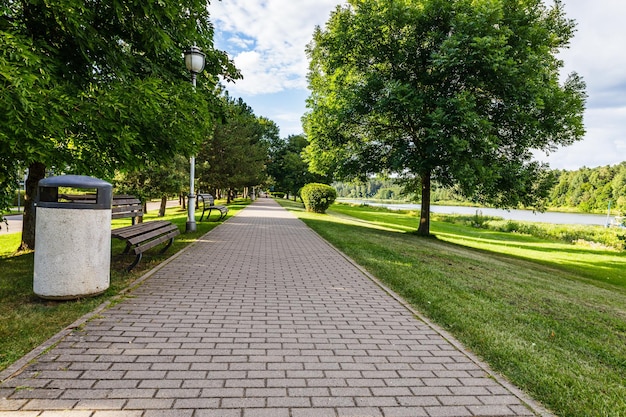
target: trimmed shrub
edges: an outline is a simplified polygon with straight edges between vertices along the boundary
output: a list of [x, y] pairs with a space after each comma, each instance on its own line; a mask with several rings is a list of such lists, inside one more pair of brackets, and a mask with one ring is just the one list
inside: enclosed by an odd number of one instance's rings
[[306, 209], [306, 211], [318, 213], [325, 213], [328, 208], [334, 202], [337, 197], [337, 193], [335, 189], [329, 185], [317, 183], [311, 183], [304, 186], [300, 191], [300, 195]]

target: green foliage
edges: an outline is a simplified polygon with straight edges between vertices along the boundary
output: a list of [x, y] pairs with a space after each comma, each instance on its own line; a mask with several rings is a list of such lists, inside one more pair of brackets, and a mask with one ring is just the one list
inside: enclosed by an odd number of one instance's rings
[[337, 182], [332, 185], [337, 189], [338, 197], [347, 198], [379, 199], [388, 200], [399, 200], [405, 197], [402, 192], [402, 188], [395, 180], [391, 179], [370, 178], [365, 181]]
[[24, 190], [14, 190], [13, 193], [13, 197], [11, 203], [12, 206], [17, 207], [18, 205], [18, 192], [19, 194], [19, 205], [22, 206], [24, 202]]
[[431, 182], [457, 189], [468, 198], [500, 207], [523, 206], [543, 207], [552, 182], [546, 167], [532, 161], [531, 149], [548, 150], [582, 139], [584, 132], [582, 117], [586, 98], [584, 82], [574, 73], [561, 85], [559, 79], [563, 64], [556, 56], [559, 49], [567, 46], [574, 29], [573, 22], [565, 18], [560, 1], [549, 8], [540, 0], [522, 1], [423, 0], [417, 1], [355, 0], [337, 8], [323, 28], [317, 28], [307, 51], [310, 59], [308, 113], [304, 119], [305, 131], [311, 143], [307, 150], [307, 157], [314, 172], [335, 173], [339, 179], [365, 179], [372, 173], [395, 174], [424, 199], [420, 232], [427, 235]]
[[[611, 214], [626, 215], [626, 161], [617, 165], [592, 168], [583, 168], [572, 171], [558, 170], [552, 171], [555, 181], [547, 200], [547, 207], [557, 210], [566, 210], [575, 209], [581, 212], [587, 212], [606, 213], [610, 200], [611, 206]], [[373, 198], [401, 200], [404, 194], [398, 191], [396, 180], [380, 180], [376, 178], [371, 178], [364, 182], [339, 182], [334, 184], [339, 196], [345, 198]], [[450, 204], [472, 203], [470, 199], [464, 197], [453, 187], [444, 187], [434, 183], [431, 194], [431, 201]]]
[[165, 160], [160, 163], [148, 163], [142, 168], [126, 172], [118, 172], [114, 180], [115, 193], [123, 194], [131, 194], [136, 196], [145, 202], [151, 199], [174, 195], [179, 195], [188, 183], [189, 179], [189, 161], [180, 155], [178, 155], [169, 160]]
[[198, 190], [205, 190], [219, 189], [223, 190], [236, 189], [262, 184], [266, 179], [265, 165], [268, 159], [268, 151], [269, 143], [278, 137], [278, 128], [275, 123], [265, 118], [256, 116], [251, 108], [241, 99], [235, 100], [225, 95], [221, 100], [222, 115], [213, 128], [211, 134], [204, 138], [200, 151], [196, 159], [197, 165]]
[[335, 189], [329, 185], [317, 183], [311, 183], [305, 185], [300, 191], [300, 195], [307, 211], [318, 213], [325, 213], [328, 208], [335, 200], [337, 196], [337, 193]]
[[606, 166], [594, 168], [583, 168], [573, 171], [557, 171], [558, 180], [550, 195], [550, 205], [554, 207], [574, 207], [583, 212], [606, 212], [610, 200], [612, 210], [622, 214], [626, 213], [626, 162], [613, 166]]
[[316, 182], [323, 182], [326, 178], [318, 174], [314, 174], [309, 171], [309, 164], [302, 158], [302, 153], [308, 144], [306, 137], [302, 135], [291, 135], [286, 139], [282, 139], [278, 138], [270, 143], [269, 154], [269, 160], [267, 166], [267, 171], [273, 181], [274, 190], [283, 192], [291, 195], [295, 197], [300, 189], [307, 183]]
[[[178, 155], [191, 155], [203, 138], [209, 135], [219, 76], [231, 80], [240, 76], [226, 54], [213, 48], [213, 28], [210, 22], [206, 0], [176, 0], [146, 4], [130, 1], [103, 1], [63, 0], [52, 2], [26, 0], [5, 2], [0, 22], [0, 191], [0, 205], [6, 202], [5, 196], [19, 168], [29, 167], [31, 177], [27, 185], [27, 194], [31, 198], [36, 184], [47, 167], [54, 166], [57, 171], [111, 178], [115, 170], [126, 170]], [[194, 94], [189, 84], [188, 73], [182, 61], [182, 51], [195, 43], [207, 53], [207, 64]], [[27, 247], [35, 242], [28, 225], [35, 219], [29, 213], [32, 199], [28, 197], [25, 220]]]

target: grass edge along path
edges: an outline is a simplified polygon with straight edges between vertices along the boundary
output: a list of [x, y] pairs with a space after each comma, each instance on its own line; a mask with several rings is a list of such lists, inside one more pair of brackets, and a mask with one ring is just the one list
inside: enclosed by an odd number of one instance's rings
[[[144, 254], [142, 261], [129, 274], [123, 270], [132, 262], [133, 255], [120, 256], [125, 244], [117, 239], [112, 239], [111, 279], [109, 289], [99, 296], [67, 301], [49, 301], [40, 299], [34, 295], [32, 290], [34, 254], [30, 252], [16, 255], [11, 252], [19, 245], [20, 234], [16, 233], [0, 236], [0, 374], [10, 366], [66, 327], [74, 323], [80, 318], [98, 308], [132, 286], [139, 285], [139, 280], [166, 260], [171, 258], [222, 222], [208, 221], [197, 222], [197, 231], [193, 233], [184, 233], [187, 216], [187, 212], [178, 207], [167, 208], [165, 218], [157, 218], [158, 210], [153, 210], [144, 216], [144, 221], [163, 219], [171, 221], [179, 227], [181, 234], [175, 238], [174, 244], [163, 254], [159, 254], [160, 247], [154, 248]], [[248, 204], [250, 200], [235, 200], [229, 207], [227, 219], [235, 215]], [[130, 219], [119, 219], [112, 222], [112, 228], [130, 225]]]
[[[279, 200], [280, 204], [290, 209], [310, 227], [404, 299], [419, 312], [447, 331], [494, 370], [559, 416], [626, 416], [626, 289], [594, 280], [556, 262], [550, 263], [546, 254], [540, 263], [529, 259], [529, 255], [516, 256], [513, 249], [517, 240], [522, 248], [526, 237], [448, 224], [444, 227], [446, 239], [462, 239], [473, 235], [471, 241], [484, 240], [486, 247], [508, 244], [509, 254], [500, 254], [434, 238], [422, 238], [407, 232], [405, 225], [411, 222], [416, 225], [417, 219], [404, 214], [379, 212], [371, 215], [379, 221], [373, 221], [347, 216], [351, 212], [361, 216], [356, 208], [333, 206], [327, 215], [305, 213], [300, 204]], [[579, 268], [586, 264], [588, 269], [593, 269], [593, 264], [585, 261], [584, 251], [579, 254]], [[626, 273], [626, 257], [620, 257], [622, 264], [615, 268]], [[431, 225], [432, 233], [437, 234], [441, 224], [435, 221]], [[544, 246], [550, 249], [553, 242], [544, 240]], [[541, 242], [535, 239], [533, 245], [542, 248]], [[552, 251], [558, 255], [560, 247]]]

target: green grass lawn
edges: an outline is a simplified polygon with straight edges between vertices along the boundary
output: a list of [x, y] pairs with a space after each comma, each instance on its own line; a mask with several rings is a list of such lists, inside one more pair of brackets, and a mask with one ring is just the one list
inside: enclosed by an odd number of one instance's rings
[[300, 204], [279, 200], [322, 236], [349, 256], [400, 295], [424, 315], [450, 332], [468, 348], [488, 363], [495, 370], [560, 416], [626, 416], [626, 253], [578, 246], [511, 233], [497, 232], [435, 221], [430, 224], [435, 238], [423, 238], [410, 233], [417, 228], [418, 219], [415, 215], [371, 208], [334, 205], [328, 215], [305, 213]]
[[[134, 260], [134, 255], [120, 255], [125, 245], [121, 240], [112, 239], [111, 286], [102, 296], [62, 302], [41, 300], [33, 294], [33, 253], [14, 254], [21, 240], [21, 233], [13, 233], [0, 236], [0, 370], [2, 370], [59, 331], [127, 287], [142, 275], [204, 234], [221, 223], [213, 221], [197, 222], [197, 231], [193, 233], [181, 233], [164, 255], [159, 254], [160, 246], [152, 249], [144, 254], [142, 261], [129, 274], [123, 270]], [[167, 209], [165, 219], [173, 222], [184, 232], [187, 213], [178, 207]], [[241, 200], [229, 205], [229, 217], [241, 210], [249, 201]], [[130, 224], [130, 219], [113, 220], [112, 227], [122, 227]], [[154, 210], [143, 217], [145, 221], [155, 220], [158, 211]]]
[[[461, 245], [530, 260], [559, 268], [577, 274], [579, 278], [587, 278], [597, 282], [617, 285], [626, 288], [626, 252], [570, 244], [555, 240], [540, 239], [527, 235], [497, 232], [471, 227], [460, 227], [459, 225], [447, 222], [433, 221], [431, 231], [440, 240]], [[381, 227], [404, 232], [415, 231], [419, 220], [419, 212], [399, 212], [365, 206], [353, 206], [345, 204], [336, 204], [331, 208], [334, 214], [348, 215]], [[432, 219], [436, 220], [438, 216], [434, 215]]]

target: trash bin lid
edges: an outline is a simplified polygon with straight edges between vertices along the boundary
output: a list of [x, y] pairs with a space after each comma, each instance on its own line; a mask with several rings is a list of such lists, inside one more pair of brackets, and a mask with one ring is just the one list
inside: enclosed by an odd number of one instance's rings
[[[78, 175], [63, 175], [43, 179], [39, 181], [38, 186], [36, 202], [37, 207], [76, 209], [110, 209], [112, 201], [112, 185], [104, 180], [88, 176]], [[95, 194], [90, 195], [85, 198], [68, 198], [58, 192], [59, 187], [63, 187], [95, 191]]]

